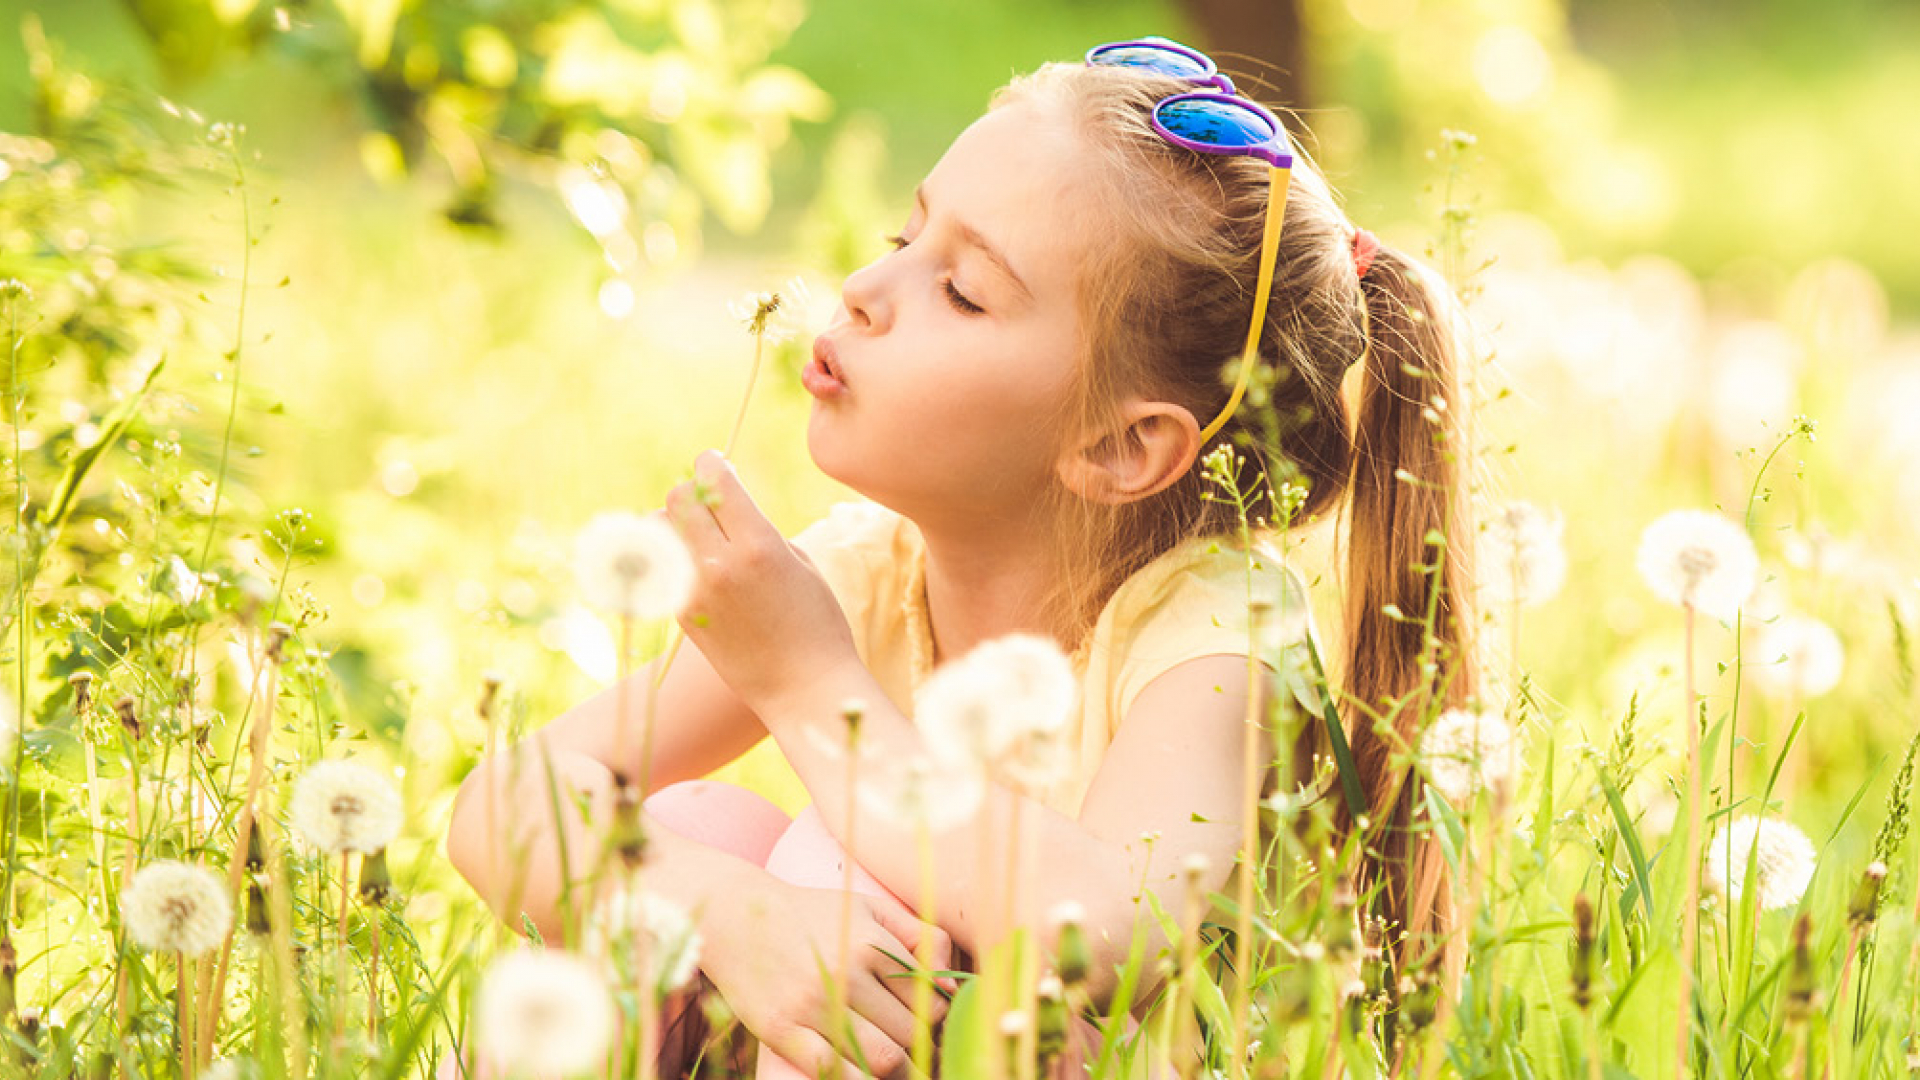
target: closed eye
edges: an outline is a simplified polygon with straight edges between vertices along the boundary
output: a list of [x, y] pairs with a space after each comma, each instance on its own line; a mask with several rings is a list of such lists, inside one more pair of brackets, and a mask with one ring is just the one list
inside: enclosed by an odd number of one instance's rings
[[[940, 282], [951, 306], [961, 313], [971, 315], [984, 314], [984, 308], [972, 302], [958, 291], [953, 284], [951, 278], [945, 278]], [[901, 234], [886, 235], [884, 239], [893, 246], [896, 251], [908, 246], [910, 242]]]
[[984, 309], [969, 300], [957, 291], [950, 279], [941, 281], [951, 305], [957, 310], [965, 314], [979, 314], [984, 313]]

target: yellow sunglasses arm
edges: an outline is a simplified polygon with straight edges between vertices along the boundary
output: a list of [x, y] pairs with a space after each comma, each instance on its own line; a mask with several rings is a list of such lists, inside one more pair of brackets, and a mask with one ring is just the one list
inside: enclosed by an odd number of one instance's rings
[[1199, 441], [1203, 449], [1232, 416], [1244, 397], [1251, 371], [1257, 361], [1259, 343], [1270, 296], [1290, 179], [1290, 168], [1270, 167], [1270, 184], [1268, 210], [1264, 228], [1253, 314], [1233, 391], [1221, 413], [1201, 431]]

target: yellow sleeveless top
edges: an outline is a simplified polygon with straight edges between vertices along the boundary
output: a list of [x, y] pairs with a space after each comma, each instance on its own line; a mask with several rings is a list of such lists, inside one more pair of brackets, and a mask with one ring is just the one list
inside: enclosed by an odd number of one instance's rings
[[[1080, 680], [1078, 715], [1071, 721], [1069, 745], [1076, 748], [1073, 771], [1050, 789], [1027, 792], [1053, 809], [1076, 818], [1105, 753], [1138, 694], [1159, 675], [1184, 662], [1208, 655], [1249, 655], [1249, 595], [1260, 596], [1270, 605], [1261, 620], [1312, 633], [1305, 588], [1269, 543], [1254, 545], [1250, 580], [1248, 552], [1218, 539], [1195, 539], [1175, 547], [1129, 577], [1105, 604], [1092, 633], [1073, 658]], [[822, 573], [846, 615], [860, 657], [894, 705], [911, 717], [916, 691], [932, 670], [932, 645], [925, 598], [925, 550], [918, 529], [903, 516], [869, 501], [834, 505], [828, 514], [792, 539]], [[809, 799], [770, 739], [746, 757], [714, 775], [750, 786], [792, 814]]]

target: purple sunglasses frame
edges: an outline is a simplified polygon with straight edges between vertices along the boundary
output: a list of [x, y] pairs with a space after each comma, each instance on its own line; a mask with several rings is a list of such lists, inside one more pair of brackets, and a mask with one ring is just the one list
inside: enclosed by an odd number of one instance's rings
[[[1157, 133], [1174, 145], [1197, 152], [1219, 155], [1248, 155], [1261, 158], [1274, 168], [1289, 169], [1293, 163], [1292, 147], [1283, 125], [1271, 111], [1239, 93], [1230, 78], [1219, 70], [1216, 62], [1203, 52], [1165, 38], [1150, 37], [1102, 44], [1088, 50], [1084, 59], [1088, 65], [1130, 67], [1159, 71], [1145, 66], [1106, 62], [1100, 59], [1102, 54], [1119, 49], [1152, 49], [1187, 58], [1203, 70], [1199, 76], [1182, 76], [1163, 71], [1159, 73], [1213, 88], [1169, 96], [1157, 103], [1150, 120]], [[1189, 139], [1171, 130], [1161, 120], [1161, 110], [1172, 104], [1192, 100], [1215, 101], [1235, 109], [1251, 113], [1265, 123], [1270, 133], [1266, 142], [1226, 146]]]

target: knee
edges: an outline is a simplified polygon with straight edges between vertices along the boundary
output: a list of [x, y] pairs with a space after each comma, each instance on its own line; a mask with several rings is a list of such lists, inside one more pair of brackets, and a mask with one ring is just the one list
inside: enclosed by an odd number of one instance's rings
[[646, 810], [657, 822], [678, 835], [720, 849], [763, 866], [774, 845], [790, 823], [786, 815], [769, 801], [746, 789], [722, 781], [690, 780], [666, 786], [647, 798]]

